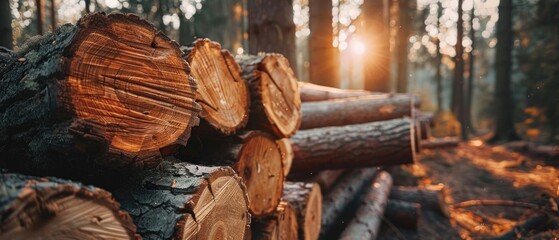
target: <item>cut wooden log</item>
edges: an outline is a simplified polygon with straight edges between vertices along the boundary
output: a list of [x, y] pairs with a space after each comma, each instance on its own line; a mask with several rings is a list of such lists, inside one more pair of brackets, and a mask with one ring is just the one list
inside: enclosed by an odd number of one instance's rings
[[326, 194], [333, 186], [338, 179], [342, 176], [345, 171], [346, 170], [340, 169], [336, 169], [338, 170], [325, 170], [321, 171], [314, 176], [310, 181], [311, 182], [315, 182], [320, 186], [322, 193]]
[[416, 187], [411, 187], [401, 186], [393, 187], [390, 192], [390, 199], [400, 200], [409, 202], [418, 203], [425, 209], [430, 209], [448, 216], [448, 208], [445, 202], [445, 191], [443, 185], [428, 185], [420, 188]]
[[133, 218], [138, 230], [144, 239], [244, 239], [250, 223], [250, 215], [248, 211], [248, 200], [245, 187], [240, 178], [228, 167], [208, 167], [183, 163], [173, 163], [165, 161], [156, 169], [151, 169], [143, 172], [138, 176], [132, 178], [126, 183], [122, 183], [112, 191], [121, 204], [123, 209], [127, 210]]
[[109, 192], [92, 186], [87, 186], [77, 183], [54, 178], [41, 178], [9, 173], [0, 173], [0, 239], [122, 239], [137, 239], [141, 238], [136, 234], [136, 228], [128, 214], [120, 210], [120, 205], [114, 200]]
[[252, 239], [257, 240], [289, 240], [298, 238], [298, 233], [297, 216], [294, 208], [287, 202], [280, 202], [275, 212], [270, 215], [260, 219], [253, 219], [253, 222], [251, 224], [252, 235]]
[[286, 182], [283, 191], [283, 200], [290, 203], [294, 208], [297, 214], [298, 232], [298, 239], [311, 240], [317, 239], [320, 232], [322, 213], [322, 194], [318, 185], [314, 183], [294, 182]]
[[335, 127], [329, 127], [305, 130], [300, 131], [291, 138], [294, 152], [294, 158], [291, 172], [308, 172], [316, 170], [325, 169], [353, 168], [360, 167], [390, 165], [413, 163], [415, 156], [415, 149], [413, 121], [406, 118], [386, 121]]
[[242, 69], [244, 79], [248, 82], [251, 96], [251, 109], [248, 126], [250, 129], [265, 130], [279, 137], [289, 137], [294, 134], [300, 125], [301, 117], [300, 109], [301, 104], [297, 82], [295, 75], [289, 65], [288, 61], [281, 54], [267, 54], [255, 56], [243, 56], [236, 58]]
[[401, 95], [380, 99], [374, 96], [367, 96], [327, 101], [311, 102], [303, 103], [301, 108], [302, 118], [300, 129], [307, 129], [334, 126], [340, 126], [354, 124], [365, 123], [400, 118], [405, 116], [410, 117], [412, 116], [413, 97], [406, 95]]
[[281, 199], [284, 180], [284, 170], [282, 167], [282, 156], [279, 148], [274, 138], [270, 135], [261, 131], [247, 131], [231, 137], [219, 140], [215, 139], [211, 141], [197, 141], [193, 138], [185, 149], [181, 153], [181, 159], [186, 161], [204, 165], [217, 166], [231, 166], [243, 180], [247, 188], [248, 195], [250, 200], [250, 211], [256, 218], [274, 212]]
[[423, 148], [427, 149], [444, 148], [452, 147], [456, 147], [458, 146], [460, 141], [459, 138], [455, 137], [445, 137], [441, 138], [433, 138], [426, 140], [421, 140], [420, 144]]
[[371, 182], [377, 172], [375, 168], [365, 168], [363, 169], [359, 169], [353, 170], [344, 175], [339, 181], [330, 191], [327, 195], [324, 196], [322, 211], [322, 215], [320, 237], [322, 239], [327, 238], [328, 234], [342, 214], [359, 194], [362, 188]]
[[0, 73], [0, 110], [3, 116], [0, 122], [0, 138], [2, 165], [29, 173], [61, 176], [74, 175], [78, 177], [93, 171], [89, 163], [95, 163], [120, 169], [155, 167], [170, 150], [176, 146], [186, 144], [192, 126], [197, 125], [200, 106], [194, 101], [196, 85], [189, 75], [189, 66], [183, 58], [178, 45], [145, 21], [134, 15], [94, 13], [83, 17], [76, 26], [66, 25], [57, 30], [23, 46], [16, 54], [18, 59]]
[[415, 203], [405, 201], [390, 199], [387, 204], [384, 214], [385, 218], [393, 224], [401, 227], [413, 229], [417, 229], [420, 212], [421, 204]]
[[351, 221], [347, 227], [342, 233], [339, 239], [369, 239], [374, 240], [378, 236], [379, 228], [383, 218], [384, 210], [388, 201], [388, 197], [392, 183], [392, 179], [389, 173], [383, 171], [379, 173], [375, 180], [372, 183], [367, 190], [366, 195], [361, 204], [356, 214], [355, 218]]
[[294, 155], [292, 147], [291, 142], [288, 138], [283, 138], [276, 141], [280, 151], [282, 159], [282, 165], [284, 172], [284, 177], [288, 176], [288, 175], [290, 171]]
[[247, 82], [242, 79], [240, 66], [236, 63], [234, 57], [226, 50], [222, 50], [220, 44], [207, 39], [199, 39], [193, 42], [192, 47], [183, 47], [182, 49], [185, 53], [185, 59], [190, 65], [192, 69], [191, 73], [198, 85], [197, 96], [197, 102], [201, 104], [202, 110], [200, 116], [203, 120], [199, 128], [206, 130], [209, 128], [217, 130], [222, 133], [228, 135], [245, 126], [248, 120], [248, 114], [250, 103], [250, 97]]

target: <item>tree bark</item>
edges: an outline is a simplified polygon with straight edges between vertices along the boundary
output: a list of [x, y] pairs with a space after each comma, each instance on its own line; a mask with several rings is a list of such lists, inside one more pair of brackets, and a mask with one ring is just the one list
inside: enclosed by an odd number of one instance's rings
[[413, 1], [405, 0], [397, 0], [398, 6], [398, 15], [399, 26], [396, 38], [397, 62], [397, 71], [396, 92], [401, 93], [407, 93], [408, 77], [408, 50], [409, 36], [411, 31], [413, 12], [416, 11], [415, 7], [412, 7]]
[[309, 27], [310, 31], [309, 42], [309, 59], [310, 67], [309, 72], [310, 82], [313, 83], [331, 87], [339, 87], [340, 82], [339, 57], [339, 53], [337, 48], [333, 46], [334, 34], [332, 24], [332, 7], [333, 9], [332, 1], [314, 0], [309, 0]]
[[290, 171], [294, 155], [291, 142], [288, 138], [283, 138], [276, 141], [280, 151], [282, 160], [282, 166], [284, 174], [284, 177], [287, 177]]
[[352, 202], [361, 191], [362, 188], [370, 183], [376, 174], [377, 172], [375, 168], [364, 168], [360, 169], [352, 170], [343, 176], [324, 198], [323, 202], [320, 239], [324, 238], [328, 235], [331, 228], [333, 228], [339, 218], [345, 210]]
[[444, 214], [448, 216], [448, 211], [447, 206], [445, 202], [445, 198], [444, 187], [438, 186], [428, 186], [423, 188], [411, 187], [407, 187], [401, 186], [392, 188], [390, 192], [390, 199], [400, 200], [410, 202], [417, 203], [421, 204], [421, 208], [433, 210]]
[[122, 208], [130, 212], [140, 234], [145, 239], [243, 239], [250, 222], [250, 215], [248, 211], [248, 200], [244, 184], [231, 168], [225, 167], [207, 167], [183, 163], [173, 163], [165, 161], [156, 169], [150, 169], [115, 186], [112, 190], [117, 200], [122, 203]]
[[464, 70], [463, 47], [462, 43], [463, 35], [463, 17], [462, 19], [463, 12], [462, 8], [463, 0], [458, 0], [458, 10], [457, 33], [457, 42], [455, 46], [456, 55], [454, 59], [455, 65], [454, 74], [454, 78], [452, 96], [452, 110], [454, 114], [457, 118], [461, 125], [461, 137], [463, 140], [467, 140], [467, 136], [465, 116], [465, 103], [464, 99], [465, 93], [464, 74]]
[[247, 193], [250, 200], [250, 213], [257, 218], [274, 212], [280, 201], [284, 182], [284, 171], [282, 167], [282, 157], [280, 149], [272, 136], [260, 131], [248, 131], [223, 139], [192, 139], [188, 144], [186, 148], [181, 149], [179, 155], [181, 159], [186, 161], [204, 165], [219, 166], [231, 166], [243, 180], [247, 188]]
[[[435, 41], [436, 47], [436, 73], [435, 77], [436, 85], [436, 89], [437, 107], [436, 112], [440, 114], [443, 110], [443, 97], [442, 74], [442, 70], [441, 68], [443, 67], [442, 60], [442, 55], [440, 47], [441, 41], [441, 40], [437, 34], [437, 36]], [[439, 0], [437, 3], [438, 8], [437, 13], [437, 29], [441, 29], [441, 20], [443, 9], [442, 4]]]
[[253, 222], [251, 224], [252, 235], [252, 239], [257, 240], [290, 240], [298, 238], [298, 230], [297, 215], [295, 210], [291, 204], [287, 202], [280, 202], [275, 212], [268, 216], [262, 219], [253, 219]]
[[339, 126], [356, 124], [387, 120], [404, 117], [405, 116], [411, 117], [413, 106], [413, 97], [407, 96], [394, 96], [383, 99], [379, 99], [374, 96], [368, 96], [328, 101], [312, 102], [303, 103], [301, 109], [302, 117], [300, 129], [306, 129], [335, 126]]
[[294, 182], [286, 182], [284, 187], [283, 194], [284, 201], [289, 202], [294, 208], [297, 214], [298, 234], [298, 239], [310, 240], [317, 239], [320, 232], [320, 226], [321, 228], [320, 220], [322, 216], [322, 194], [319, 185], [314, 183]]
[[294, 158], [292, 168], [292, 172], [306, 172], [323, 169], [354, 168], [361, 167], [405, 164], [414, 162], [415, 154], [414, 129], [413, 122], [406, 118], [393, 120], [336, 127], [330, 127], [306, 130], [299, 131], [296, 135], [291, 138], [294, 152]]
[[339, 239], [369, 239], [373, 240], [377, 237], [382, 220], [385, 208], [388, 201], [388, 197], [392, 183], [392, 177], [385, 171], [379, 173], [373, 183], [368, 187], [365, 198], [363, 199], [354, 219], [349, 224], [341, 235]]
[[8, 0], [1, 0], [0, 3], [0, 46], [4, 47], [8, 49], [12, 49], [13, 47], [13, 32], [11, 24], [12, 24], [12, 19], [10, 1]]
[[1, 218], [0, 239], [57, 239], [64, 238], [87, 239], [137, 239], [141, 238], [136, 234], [136, 227], [127, 213], [119, 210], [120, 206], [107, 191], [91, 186], [86, 186], [79, 183], [53, 178], [41, 178], [9, 173], [0, 173], [0, 188], [2, 192], [0, 196], [0, 214]]
[[197, 94], [197, 100], [203, 108], [200, 116], [203, 120], [199, 129], [209, 129], [216, 130], [222, 134], [229, 135], [241, 128], [245, 126], [248, 120], [250, 101], [250, 97], [247, 82], [242, 79], [240, 66], [236, 63], [234, 57], [226, 50], [222, 50], [220, 44], [207, 39], [197, 39], [192, 45], [192, 47], [182, 47], [185, 54], [185, 58], [192, 69], [191, 73], [198, 85]]
[[256, 55], [261, 52], [274, 53], [279, 53], [285, 56], [289, 63], [296, 72], [295, 66], [297, 66], [295, 50], [295, 25], [293, 19], [293, 4], [292, 0], [276, 1], [278, 0], [248, 0], [248, 34], [249, 46], [248, 53]]
[[316, 174], [316, 176], [311, 179], [310, 182], [315, 182], [320, 186], [322, 193], [326, 194], [327, 193], [331, 190], [338, 179], [344, 174], [345, 170], [341, 169], [337, 169], [339, 170], [323, 170]]
[[364, 55], [364, 89], [372, 91], [389, 92], [390, 88], [390, 34], [389, 21], [388, 0], [365, 0], [361, 7], [363, 20], [359, 31], [362, 32], [367, 44], [369, 54]]
[[298, 89], [297, 80], [286, 58], [279, 54], [265, 54], [257, 56], [242, 56], [237, 59], [242, 69], [244, 79], [248, 82], [251, 96], [251, 102], [250, 115], [248, 125], [249, 129], [265, 130], [279, 137], [289, 137], [293, 135], [300, 125], [301, 117], [300, 109], [301, 103]]
[[389, 221], [397, 226], [413, 229], [417, 229], [420, 211], [421, 204], [409, 202], [405, 201], [397, 200], [390, 199], [387, 204], [384, 213], [385, 218]]
[[181, 58], [182, 53], [177, 44], [159, 32], [150, 24], [134, 15], [96, 13], [86, 16], [79, 21], [77, 26], [65, 25], [56, 31], [28, 44], [15, 54], [16, 59], [0, 73], [0, 108], [4, 115], [0, 123], [0, 145], [4, 146], [0, 152], [5, 157], [0, 162], [3, 166], [20, 170], [25, 173], [34, 173], [42, 175], [69, 176], [79, 178], [95, 171], [93, 163], [119, 169], [155, 167], [173, 147], [186, 144], [192, 126], [197, 125], [200, 107], [194, 100], [196, 85], [190, 77], [188, 64]]

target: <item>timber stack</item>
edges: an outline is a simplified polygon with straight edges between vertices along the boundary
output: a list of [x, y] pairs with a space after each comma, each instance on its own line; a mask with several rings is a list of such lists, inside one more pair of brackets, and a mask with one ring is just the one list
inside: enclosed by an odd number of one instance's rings
[[0, 239], [57, 238], [65, 235], [85, 239], [311, 239], [326, 238], [334, 228], [343, 239], [353, 236], [376, 237], [383, 215], [405, 226], [417, 226], [417, 216], [422, 205], [444, 211], [438, 195], [422, 189], [418, 198], [412, 190], [392, 188], [392, 176], [378, 168], [390, 165], [413, 164], [424, 131], [415, 110], [420, 104], [419, 99], [411, 95], [337, 89], [299, 82], [285, 57], [275, 53], [235, 57], [216, 42], [206, 39], [195, 40], [190, 46], [180, 46], [159, 31], [150, 23], [132, 14], [94, 13], [82, 17], [76, 25], [68, 24], [29, 42], [17, 52], [1, 52], [0, 77], [0, 146]]

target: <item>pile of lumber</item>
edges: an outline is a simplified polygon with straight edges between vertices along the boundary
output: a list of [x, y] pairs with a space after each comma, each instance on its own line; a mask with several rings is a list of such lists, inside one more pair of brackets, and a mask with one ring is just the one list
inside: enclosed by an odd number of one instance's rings
[[353, 220], [340, 236], [344, 238], [375, 235], [384, 212], [395, 219], [418, 213], [418, 205], [408, 197], [387, 201], [389, 195], [394, 196], [390, 174], [376, 169], [382, 166], [414, 163], [421, 137], [414, 112], [420, 103], [417, 98], [409, 95], [334, 89], [298, 82], [286, 58], [276, 53], [234, 57], [217, 43], [207, 39], [199, 39], [182, 48], [146, 21], [134, 15], [94, 13], [82, 17], [76, 25], [66, 24], [49, 34], [33, 39], [16, 52], [1, 52], [0, 57], [0, 133], [0, 239], [58, 238], [107, 239], [313, 239], [325, 236], [352, 203], [362, 201]]

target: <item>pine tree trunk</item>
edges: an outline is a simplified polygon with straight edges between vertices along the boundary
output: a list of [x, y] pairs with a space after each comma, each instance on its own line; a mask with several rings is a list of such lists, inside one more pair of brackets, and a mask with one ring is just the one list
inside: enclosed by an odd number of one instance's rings
[[297, 214], [298, 234], [298, 239], [311, 240], [317, 239], [320, 232], [320, 226], [321, 228], [320, 220], [322, 216], [322, 195], [319, 187], [316, 183], [293, 182], [286, 182], [284, 187], [283, 194], [284, 201], [289, 202], [294, 208]]
[[307, 129], [334, 126], [339, 126], [364, 123], [394, 119], [406, 116], [410, 117], [413, 106], [413, 98], [409, 96], [396, 96], [383, 99], [379, 99], [373, 96], [366, 96], [362, 97], [335, 100], [303, 103], [301, 109], [302, 117], [300, 129]]
[[298, 230], [297, 215], [295, 210], [291, 204], [287, 202], [280, 202], [275, 212], [270, 215], [265, 217], [261, 219], [253, 219], [253, 222], [251, 222], [252, 239], [257, 240], [290, 240], [298, 238]]
[[171, 149], [187, 143], [192, 125], [197, 125], [200, 107], [194, 100], [196, 85], [189, 77], [189, 66], [181, 57], [182, 53], [175, 43], [155, 29], [151, 24], [133, 15], [95, 13], [82, 18], [76, 26], [66, 25], [15, 53], [16, 59], [0, 73], [0, 108], [4, 115], [0, 124], [0, 143], [3, 147], [0, 152], [5, 157], [0, 162], [2, 166], [31, 173], [81, 178], [95, 171], [93, 163], [119, 169], [155, 167]]
[[299, 131], [296, 135], [291, 138], [294, 152], [294, 158], [292, 166], [292, 172], [309, 172], [324, 169], [352, 168], [372, 166], [395, 165], [400, 164], [413, 163], [415, 156], [415, 149], [413, 121], [405, 118], [386, 121], [335, 127], [331, 127], [312, 129]]
[[[442, 55], [440, 52], [440, 46], [441, 40], [437, 34], [435, 45], [436, 43], [436, 74], [435, 78], [436, 82], [437, 104], [437, 108], [436, 112], [439, 113], [443, 111], [443, 99], [442, 94], [443, 96], [442, 75], [442, 66], [443, 68], [442, 59]], [[441, 24], [442, 10], [443, 12], [442, 5], [442, 4], [439, 0], [437, 3], [438, 8], [437, 13], [437, 29], [441, 29]]]
[[299, 127], [301, 119], [301, 112], [300, 114], [301, 103], [298, 89], [297, 80], [286, 58], [279, 54], [266, 54], [257, 56], [242, 56], [237, 59], [242, 69], [244, 79], [248, 82], [251, 96], [251, 104], [249, 121], [247, 127], [251, 129], [259, 130], [263, 129], [281, 138], [292, 136]]
[[54, 178], [41, 178], [9, 173], [0, 173], [0, 189], [2, 189], [0, 196], [0, 214], [1, 218], [0, 239], [62, 239], [66, 238], [81, 239], [138, 239], [139, 237], [136, 233], [136, 229], [128, 213], [119, 210], [120, 206], [107, 191], [91, 186], [87, 186], [77, 183]]
[[332, 7], [333, 9], [332, 1], [316, 0], [309, 0], [309, 27], [310, 31], [309, 42], [309, 59], [310, 67], [309, 72], [310, 82], [313, 83], [331, 87], [339, 87], [340, 82], [339, 57], [338, 49], [332, 45], [334, 38], [332, 23]]
[[13, 35], [12, 28], [11, 23], [12, 25], [12, 19], [10, 1], [8, 0], [0, 0], [0, 47], [4, 47], [8, 49], [12, 49], [13, 47]]
[[396, 38], [397, 62], [397, 71], [396, 92], [401, 93], [407, 93], [408, 75], [408, 48], [409, 36], [411, 31], [412, 21], [411, 17], [415, 9], [411, 5], [413, 1], [405, 0], [397, 0], [398, 6], [398, 17], [399, 25], [398, 32]]
[[192, 69], [191, 73], [198, 85], [197, 94], [197, 100], [203, 108], [200, 116], [203, 120], [200, 126], [197, 130], [200, 132], [209, 131], [217, 131], [228, 136], [246, 125], [249, 113], [250, 97], [247, 82], [243, 80], [240, 67], [235, 61], [234, 57], [226, 50], [222, 50], [219, 43], [206, 39], [197, 39], [192, 45], [192, 47], [182, 47], [185, 54], [185, 58]]
[[363, 35], [367, 44], [369, 54], [364, 54], [364, 89], [373, 91], [388, 92], [390, 91], [390, 50], [390, 36], [389, 21], [388, 0], [365, 0], [361, 6], [363, 22], [361, 23], [362, 29], [357, 31], [363, 32]]

